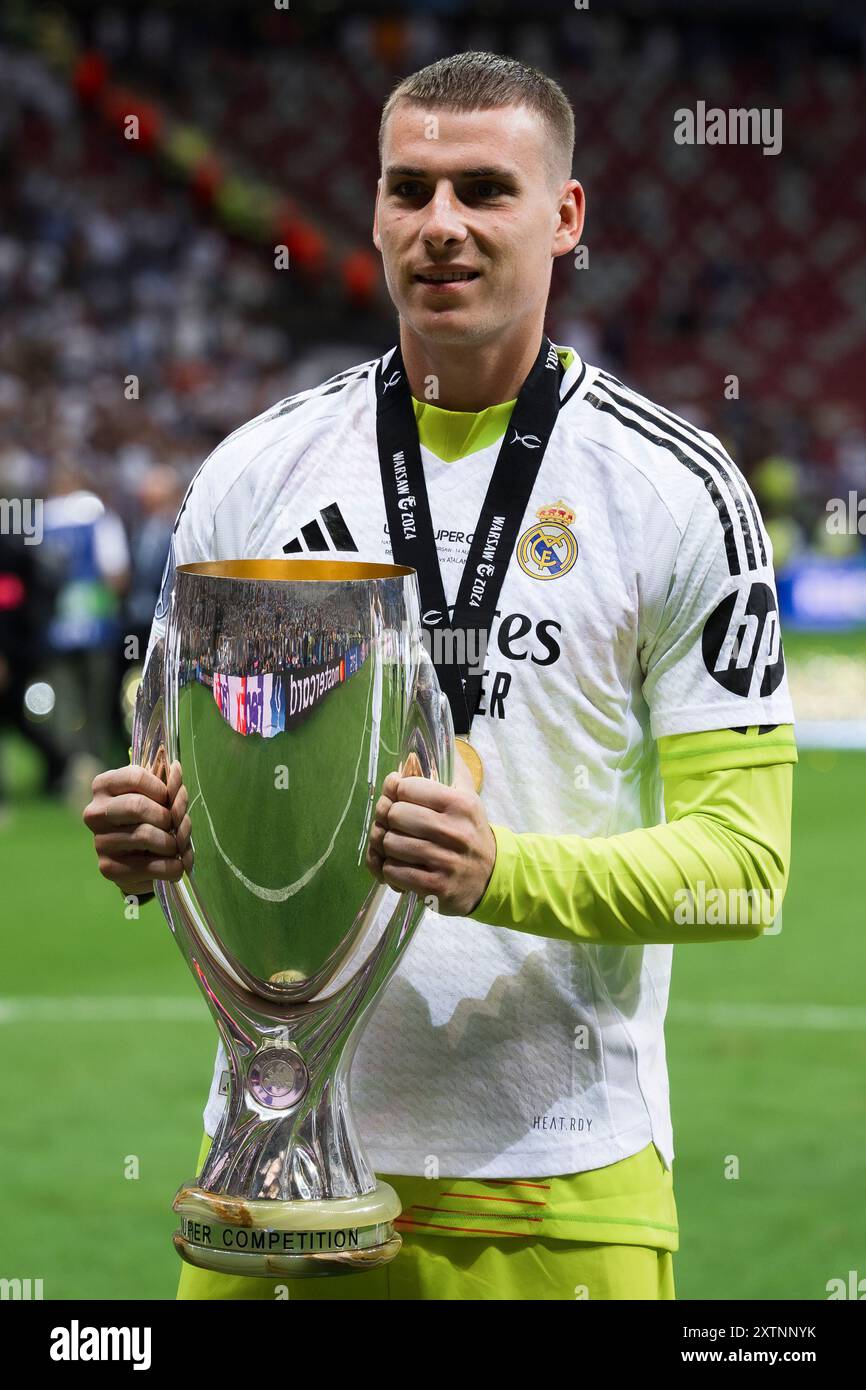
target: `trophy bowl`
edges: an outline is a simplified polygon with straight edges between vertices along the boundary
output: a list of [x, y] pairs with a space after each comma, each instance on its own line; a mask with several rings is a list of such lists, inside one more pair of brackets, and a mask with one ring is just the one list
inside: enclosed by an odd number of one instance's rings
[[133, 731], [133, 760], [163, 776], [174, 761], [181, 763], [192, 840], [182, 880], [154, 885], [173, 934], [211, 1010], [227, 1054], [229, 1078], [225, 1113], [198, 1178], [177, 1191], [175, 1246], [185, 1261], [231, 1274], [302, 1277], [363, 1271], [393, 1260], [403, 1243], [393, 1224], [401, 1209], [396, 1192], [373, 1174], [352, 1115], [349, 1068], [365, 1022], [411, 939], [426, 905], [415, 893], [395, 894], [374, 880], [364, 862], [375, 806], [386, 776], [394, 770], [452, 783], [454, 739], [450, 710], [421, 639], [420, 602], [415, 570], [395, 565], [290, 559], [224, 561], [182, 565], [176, 571], [165, 636], [152, 644], [138, 690]]

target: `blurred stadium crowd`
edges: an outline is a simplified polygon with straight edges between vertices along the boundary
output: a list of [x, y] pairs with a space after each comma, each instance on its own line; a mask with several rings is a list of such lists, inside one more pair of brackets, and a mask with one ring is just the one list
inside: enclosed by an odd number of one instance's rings
[[[551, 336], [720, 436], [751, 479], [773, 533], [778, 565], [808, 549], [856, 550], [864, 538], [827, 534], [826, 500], [866, 489], [866, 272], [862, 228], [866, 206], [866, 26], [857, 22], [750, 29], [750, 48], [742, 50], [743, 26], [635, 21], [538, 3], [530, 21], [506, 4], [470, 20], [460, 4], [442, 1], [383, 16], [309, 6], [306, 12], [204, 6], [84, 7], [6, 13], [0, 48], [0, 498], [0, 716], [41, 748], [50, 787], [60, 787], [70, 758], [89, 768], [125, 754], [124, 706], [117, 693], [144, 648], [175, 514], [192, 473], [224, 435], [277, 400], [386, 349], [395, 339], [394, 316], [381, 283], [342, 283], [316, 263], [334, 237], [348, 255], [369, 259], [380, 104], [400, 76], [457, 49], [488, 48], [536, 64], [561, 81], [577, 112], [576, 174], [588, 190], [587, 269], [557, 262], [548, 326]], [[249, 235], [212, 195], [226, 167], [249, 181], [249, 189], [286, 189], [308, 219], [297, 270], [276, 271], [273, 245]], [[783, 152], [769, 157], [758, 148], [683, 146], [673, 141], [673, 112], [701, 99], [709, 105], [779, 107], [785, 112]], [[124, 140], [94, 97], [94, 73], [126, 84], [157, 121], [209, 151], [185, 180], [154, 155], [152, 142]], [[9, 502], [44, 497], [41, 544], [14, 532]]]

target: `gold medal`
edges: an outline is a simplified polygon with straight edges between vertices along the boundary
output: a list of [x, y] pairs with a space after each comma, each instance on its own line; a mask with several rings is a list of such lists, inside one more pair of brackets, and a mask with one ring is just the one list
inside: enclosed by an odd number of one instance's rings
[[468, 740], [460, 737], [455, 737], [455, 745], [457, 750], [472, 777], [476, 793], [480, 793], [483, 783], [483, 766], [482, 761], [478, 753]]

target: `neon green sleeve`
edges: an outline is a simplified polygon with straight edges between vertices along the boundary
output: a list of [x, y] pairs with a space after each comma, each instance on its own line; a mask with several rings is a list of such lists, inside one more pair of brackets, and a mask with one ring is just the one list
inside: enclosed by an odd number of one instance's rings
[[498, 855], [487, 889], [469, 918], [558, 940], [624, 944], [669, 943], [748, 939], [759, 936], [780, 908], [789, 873], [793, 763], [798, 759], [790, 724], [760, 735], [757, 728], [671, 736], [658, 740], [667, 823], [607, 837], [586, 838], [576, 835], [517, 834], [503, 826], [493, 825]]

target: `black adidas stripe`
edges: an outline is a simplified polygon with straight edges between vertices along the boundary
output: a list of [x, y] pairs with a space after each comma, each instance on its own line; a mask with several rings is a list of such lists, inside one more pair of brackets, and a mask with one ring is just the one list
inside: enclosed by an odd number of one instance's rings
[[[766, 566], [767, 558], [762, 529], [752, 491], [737, 464], [722, 448], [706, 443], [699, 430], [689, 422], [678, 418], [665, 408], [641, 397], [632, 389], [607, 372], [600, 371], [596, 379], [599, 383], [603, 380], [621, 388], [630, 402], [639, 400], [641, 405], [651, 407], [651, 413], [679, 435], [686, 434], [695, 441], [692, 446], [705, 457], [709, 457], [707, 450], [726, 470], [730, 470], [740, 484], [750, 511], [761, 554], [762, 565]], [[608, 393], [616, 399], [615, 393]]]
[[340, 372], [334, 374], [323, 382], [322, 385], [326, 386], [350, 376], [362, 376], [367, 374], [369, 368], [377, 363], [379, 359], [369, 359], [368, 361], [353, 366]]
[[597, 409], [611, 415], [627, 428], [634, 430], [649, 441], [670, 451], [678, 461], [702, 480], [715, 506], [723, 529], [726, 553], [730, 575], [739, 575], [741, 571], [732, 518], [714, 477], [692, 458], [684, 452], [675, 441], [663, 435], [653, 433], [634, 420], [622, 414], [611, 401], [603, 400], [589, 390], [582, 399]]
[[616, 403], [638, 415], [649, 423], [665, 430], [667, 434], [702, 457], [716, 469], [723, 479], [740, 521], [741, 531], [746, 551], [747, 565], [750, 570], [755, 570], [757, 565], [751, 532], [745, 510], [727, 469], [720, 459], [701, 445], [693, 441], [673, 424], [669, 424], [655, 412], [645, 409], [637, 404], [631, 396], [624, 397], [612, 391], [609, 387], [599, 384], [599, 388]]
[[308, 550], [312, 552], [329, 550], [328, 543], [318, 523], [315, 520], [302, 526], [301, 532]]
[[[321, 509], [319, 513], [325, 528], [333, 543], [336, 550], [357, 552], [358, 548], [341, 513], [339, 505], [335, 502]], [[318, 521], [314, 520], [301, 527], [301, 531], [307, 550], [311, 552], [329, 551], [328, 541]], [[285, 554], [300, 553], [303, 549], [300, 538], [296, 536], [282, 547]]]
[[[775, 723], [757, 726], [759, 736], [773, 731], [778, 727]], [[729, 731], [744, 735], [747, 733], [749, 726], [741, 726], [733, 728]]]
[[[710, 444], [705, 446], [726, 466], [730, 468], [741, 486], [749, 507], [758, 541], [763, 565], [767, 563], [766, 550], [764, 545], [763, 532], [752, 491], [737, 464], [721, 447]], [[675, 426], [686, 432], [703, 445], [705, 444], [700, 431], [689, 422], [677, 417], [663, 406], [648, 401], [609, 373], [600, 370], [598, 377], [619, 387], [631, 398], [640, 399], [642, 404], [651, 406], [654, 411]]]
[[[304, 404], [309, 400], [316, 399], [338, 393], [354, 380], [361, 379], [362, 374], [356, 373], [330, 385], [324, 384], [319, 387], [310, 389], [315, 394], [299, 393], [298, 397], [291, 397], [286, 400], [270, 419], [289, 413]], [[301, 395], [305, 399], [299, 399]]]
[[320, 514], [336, 548], [342, 551], [354, 551], [358, 550], [340, 510], [339, 506], [336, 502], [321, 509]]

